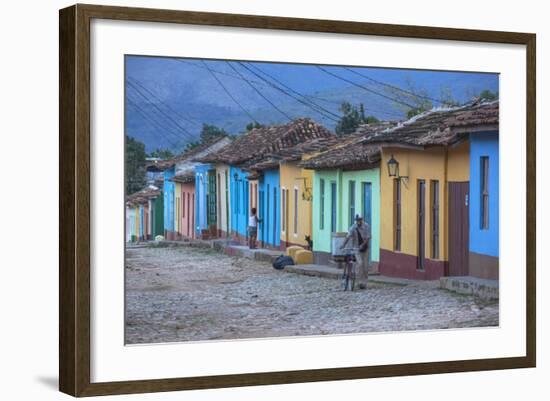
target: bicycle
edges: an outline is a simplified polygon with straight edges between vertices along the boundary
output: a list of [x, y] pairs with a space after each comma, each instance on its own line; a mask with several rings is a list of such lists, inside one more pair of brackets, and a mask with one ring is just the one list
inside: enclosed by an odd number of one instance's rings
[[356, 278], [356, 262], [355, 251], [359, 248], [344, 248], [341, 250], [348, 251], [344, 256], [344, 269], [342, 277], [342, 284], [344, 291], [350, 290], [354, 291], [355, 284]]

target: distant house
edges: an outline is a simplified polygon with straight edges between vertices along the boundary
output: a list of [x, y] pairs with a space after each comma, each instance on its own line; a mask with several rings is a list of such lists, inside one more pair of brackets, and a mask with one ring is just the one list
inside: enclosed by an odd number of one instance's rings
[[224, 196], [230, 200], [230, 207], [221, 208], [222, 221], [230, 222], [230, 230], [233, 237], [239, 240], [245, 240], [248, 236], [247, 227], [252, 205], [257, 205], [259, 216], [263, 221], [259, 228], [258, 238], [264, 245], [276, 248], [280, 248], [280, 179], [278, 167], [255, 172], [249, 168], [260, 162], [270, 154], [284, 148], [289, 148], [306, 141], [331, 134], [327, 129], [319, 125], [310, 119], [305, 118], [296, 120], [284, 125], [278, 125], [252, 129], [248, 132], [239, 136], [230, 144], [219, 151], [199, 160], [204, 163], [210, 163], [218, 169], [228, 169], [229, 177], [229, 194], [218, 192], [218, 196]]
[[[259, 180], [250, 180], [264, 176], [265, 183], [262, 187], [267, 188], [270, 177], [275, 177], [271, 181], [277, 178], [273, 172], [278, 171], [280, 186], [279, 200], [280, 204], [280, 229], [277, 234], [280, 238], [280, 248], [285, 250], [288, 246], [297, 245], [307, 248], [311, 246], [313, 235], [312, 227], [313, 177], [313, 171], [300, 166], [300, 162], [325, 150], [338, 143], [341, 139], [327, 130], [323, 130], [319, 137], [305, 141], [289, 148], [283, 148], [267, 155], [263, 159], [248, 167], [253, 173], [249, 176], [250, 186], [255, 193]], [[271, 243], [269, 236], [270, 230], [266, 228], [267, 234], [260, 230], [259, 240]], [[259, 210], [263, 215], [266, 205], [265, 196], [262, 192]], [[258, 207], [258, 202], [251, 197], [251, 207]], [[263, 190], [261, 185], [259, 191]]]
[[220, 136], [185, 151], [171, 159], [161, 161], [148, 165], [148, 170], [163, 171], [164, 184], [163, 188], [164, 204], [164, 227], [166, 239], [177, 240], [184, 238], [195, 238], [202, 235], [203, 230], [207, 230], [208, 226], [197, 225], [197, 221], [202, 222], [202, 218], [200, 204], [202, 198], [197, 197], [195, 193], [195, 168], [201, 164], [193, 160], [207, 155], [220, 149], [229, 144], [230, 140], [227, 136]]
[[313, 250], [316, 263], [325, 264], [331, 259], [332, 250], [332, 238], [335, 233], [347, 233], [356, 215], [361, 215], [369, 226], [371, 230], [371, 239], [369, 256], [372, 268], [376, 270], [379, 258], [380, 222], [380, 147], [366, 142], [367, 138], [396, 124], [384, 122], [362, 126], [354, 133], [341, 137], [339, 143], [319, 155], [310, 158], [300, 163], [302, 167], [314, 170], [313, 183]]
[[157, 217], [162, 213], [162, 208], [159, 207], [162, 203], [161, 191], [155, 185], [151, 185], [141, 190], [128, 196], [126, 202], [126, 238], [127, 242], [145, 241], [154, 238], [154, 236], [162, 233], [159, 229], [158, 220], [163, 221]]
[[[382, 149], [380, 184], [381, 188], [381, 229], [380, 272], [385, 275], [416, 279], [437, 279], [444, 275], [459, 276], [471, 275], [493, 277], [498, 269], [498, 233], [498, 128], [499, 106], [498, 101], [427, 112], [371, 138], [370, 143], [378, 144]], [[484, 240], [489, 241], [490, 245], [485, 245]], [[485, 212], [480, 212], [482, 204]], [[490, 219], [486, 226], [486, 217]]]

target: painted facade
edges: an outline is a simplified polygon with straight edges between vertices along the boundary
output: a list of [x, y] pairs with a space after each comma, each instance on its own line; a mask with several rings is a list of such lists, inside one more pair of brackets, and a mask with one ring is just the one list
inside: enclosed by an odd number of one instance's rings
[[371, 241], [369, 258], [375, 269], [379, 261], [380, 235], [380, 169], [376, 167], [370, 169], [351, 171], [347, 171], [340, 169], [315, 171], [313, 181], [313, 206], [312, 210], [313, 222], [313, 244], [314, 256], [317, 263], [328, 263], [332, 250], [332, 232], [347, 232], [352, 224], [355, 215], [360, 214], [371, 227]]
[[[388, 160], [392, 157], [399, 162], [399, 174], [402, 178], [398, 179], [390, 177], [387, 170], [381, 174], [381, 203], [386, 206], [381, 209], [381, 241], [380, 272], [385, 275], [416, 279], [437, 279], [442, 276], [452, 274], [453, 266], [449, 266], [449, 213], [455, 214], [459, 213], [458, 207], [449, 208], [449, 189], [455, 185], [469, 185], [469, 142], [466, 140], [453, 146], [439, 146], [422, 149], [405, 148], [388, 146], [383, 148], [381, 165], [386, 167]], [[457, 232], [464, 232], [468, 221], [460, 220], [461, 227], [457, 227]], [[458, 206], [467, 205], [469, 199], [465, 196], [458, 200]]]
[[179, 223], [181, 237], [191, 239], [196, 238], [195, 223], [195, 182], [183, 182], [179, 184], [181, 206], [180, 207], [180, 225]]
[[195, 169], [195, 234], [197, 238], [214, 238], [217, 234], [217, 218], [216, 214], [217, 210], [216, 171], [214, 167], [210, 164], [196, 164]]
[[229, 171], [230, 177], [230, 189], [231, 215], [230, 213], [231, 231], [232, 235], [237, 239], [246, 239], [248, 236], [247, 228], [248, 224], [249, 210], [249, 196], [248, 173], [240, 168], [231, 166]]
[[[499, 275], [499, 144], [498, 131], [470, 133], [471, 148], [470, 153], [470, 170], [471, 174], [470, 187], [469, 272], [472, 276], [490, 279], [498, 279]], [[487, 214], [484, 219], [483, 205], [487, 208]], [[486, 171], [483, 167], [486, 162]], [[488, 197], [486, 201], [483, 196]]]
[[309, 243], [306, 238], [312, 239], [312, 201], [313, 171], [300, 168], [297, 162], [280, 163], [279, 171], [280, 175], [280, 185], [281, 189], [280, 193], [281, 227], [280, 238], [281, 248], [285, 248], [292, 245], [298, 245], [304, 247], [309, 247]]
[[163, 209], [164, 219], [164, 237], [169, 240], [173, 240], [176, 238], [175, 223], [175, 183], [171, 180], [175, 174], [175, 167], [173, 166], [164, 171], [163, 199], [164, 205]]
[[218, 197], [217, 205], [218, 209], [217, 214], [217, 220], [218, 236], [222, 238], [227, 238], [230, 233], [231, 204], [230, 185], [230, 169], [228, 165], [222, 164], [216, 165], [217, 187], [217, 199]]
[[280, 225], [281, 221], [280, 214], [280, 179], [279, 168], [265, 170], [258, 181], [258, 211], [259, 217], [263, 220], [259, 227], [258, 238], [262, 246], [280, 249]]

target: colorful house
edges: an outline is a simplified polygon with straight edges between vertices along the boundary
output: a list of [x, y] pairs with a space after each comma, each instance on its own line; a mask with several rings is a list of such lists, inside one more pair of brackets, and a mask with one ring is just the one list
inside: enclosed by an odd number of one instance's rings
[[379, 259], [380, 225], [380, 146], [367, 143], [366, 138], [379, 133], [396, 124], [387, 122], [361, 126], [356, 132], [340, 139], [340, 143], [325, 152], [302, 162], [301, 166], [313, 170], [313, 193], [312, 222], [314, 259], [316, 263], [323, 264], [329, 263], [333, 251], [332, 246], [332, 236], [337, 233], [347, 233], [357, 214], [361, 215], [369, 226], [371, 231], [371, 239], [369, 257], [372, 269], [377, 270]]
[[[205, 218], [204, 226], [198, 226], [196, 220], [200, 217], [199, 221], [202, 225], [202, 216], [198, 216], [199, 211], [204, 209], [199, 209], [200, 204], [203, 200], [196, 196], [195, 189], [195, 167], [200, 164], [193, 159], [206, 156], [221, 149], [232, 141], [226, 136], [220, 136], [187, 150], [169, 160], [157, 161], [149, 164], [147, 169], [153, 172], [163, 171], [164, 225], [166, 238], [170, 240], [178, 240], [184, 238], [194, 238], [202, 235], [203, 231], [208, 231]], [[214, 216], [211, 220], [210, 229], [215, 233], [216, 217]]]
[[216, 164], [217, 188], [217, 194], [218, 198], [217, 207], [218, 207], [217, 214], [217, 219], [218, 237], [223, 238], [227, 238], [230, 234], [231, 214], [230, 179], [231, 175], [229, 166], [225, 164]]
[[218, 235], [217, 220], [217, 197], [216, 182], [217, 178], [216, 171], [213, 165], [209, 164], [197, 164], [195, 167], [195, 187], [196, 203], [195, 208], [196, 212], [195, 223], [195, 228], [196, 236], [202, 238], [214, 238]]
[[181, 239], [185, 238], [192, 239], [196, 237], [195, 232], [195, 175], [193, 171], [187, 172], [180, 172], [170, 179], [175, 183], [175, 222], [176, 238]]
[[208, 163], [218, 166], [229, 166], [229, 193], [230, 207], [225, 209], [229, 211], [225, 219], [229, 222], [232, 237], [243, 242], [248, 236], [247, 228], [251, 205], [257, 205], [259, 216], [264, 220], [259, 229], [258, 238], [266, 246], [280, 248], [280, 189], [278, 168], [263, 171], [258, 175], [249, 167], [264, 159], [269, 154], [285, 148], [289, 148], [308, 140], [330, 134], [328, 130], [309, 119], [298, 119], [287, 124], [257, 128], [239, 136], [229, 145], [217, 152], [197, 160], [203, 163]]
[[158, 230], [155, 226], [157, 220], [157, 214], [162, 213], [162, 209], [159, 210], [158, 204], [162, 202], [157, 201], [162, 192], [156, 187], [151, 185], [127, 197], [126, 206], [126, 238], [128, 242], [145, 241], [152, 239]]
[[498, 126], [498, 102], [494, 102], [447, 109], [434, 110], [416, 117], [371, 139], [370, 143], [379, 144], [382, 148], [380, 184], [381, 188], [381, 221], [380, 272], [385, 275], [416, 279], [437, 279], [444, 275], [465, 276], [474, 273], [469, 270], [469, 254], [472, 247], [470, 236], [470, 206], [472, 197], [470, 193], [471, 162], [470, 158], [471, 148], [470, 137]]
[[[283, 249], [293, 245], [298, 245], [308, 249], [311, 245], [313, 236], [312, 231], [312, 199], [313, 171], [299, 166], [301, 161], [326, 150], [340, 141], [338, 137], [327, 130], [323, 130], [319, 137], [301, 143], [293, 147], [281, 149], [268, 155], [262, 160], [248, 167], [260, 180], [250, 182], [251, 190], [261, 192], [259, 209], [262, 214], [266, 213], [268, 205], [274, 203], [265, 201], [265, 192], [271, 192], [273, 187], [279, 187], [280, 218], [274, 217], [277, 221], [271, 221], [272, 228], [279, 228], [279, 243], [270, 238], [271, 229], [269, 225], [270, 221], [265, 222], [259, 233], [260, 241], [271, 243]], [[258, 181], [258, 187], [255, 186]]]
[[481, 278], [492, 279], [498, 279], [499, 275], [499, 137], [498, 129], [493, 128], [483, 132], [470, 132], [470, 198], [469, 255], [469, 275]]
[[171, 165], [164, 170], [164, 178], [163, 195], [164, 205], [163, 209], [164, 215], [164, 237], [169, 240], [173, 240], [177, 239], [177, 236], [175, 224], [175, 183], [172, 179], [175, 175], [175, 165]]

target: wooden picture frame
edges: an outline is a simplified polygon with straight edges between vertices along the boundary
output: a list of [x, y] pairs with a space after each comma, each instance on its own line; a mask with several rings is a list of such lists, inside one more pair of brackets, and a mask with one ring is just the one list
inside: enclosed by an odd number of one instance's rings
[[[148, 9], [87, 5], [76, 5], [61, 10], [59, 15], [60, 37], [60, 87], [59, 120], [60, 126], [59, 225], [60, 287], [59, 298], [59, 385], [60, 391], [75, 396], [88, 396], [244, 386], [354, 379], [534, 367], [536, 362], [536, 284], [535, 261], [536, 239], [536, 185], [535, 180], [536, 136], [535, 132], [536, 110], [536, 38], [535, 34], [337, 21]], [[91, 346], [90, 319], [90, 127], [90, 20], [97, 19], [190, 24], [212, 26], [252, 28], [413, 38], [526, 45], [527, 107], [526, 130], [527, 134], [527, 182], [526, 305], [526, 357], [500, 358], [373, 366], [273, 372], [112, 382], [92, 383], [90, 379]]]

